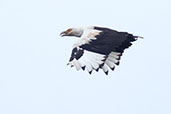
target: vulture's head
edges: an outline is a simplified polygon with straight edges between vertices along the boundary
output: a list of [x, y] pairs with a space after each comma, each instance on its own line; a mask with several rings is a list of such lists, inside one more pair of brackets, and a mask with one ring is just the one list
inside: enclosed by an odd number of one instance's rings
[[84, 31], [80, 28], [71, 28], [67, 29], [67, 30], [60, 33], [60, 35], [61, 37], [66, 36], [70, 36], [81, 37], [81, 36], [83, 32]]

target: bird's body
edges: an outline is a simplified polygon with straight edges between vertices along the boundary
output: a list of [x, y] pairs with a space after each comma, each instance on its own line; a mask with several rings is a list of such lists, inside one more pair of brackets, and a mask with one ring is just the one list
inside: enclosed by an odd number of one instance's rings
[[126, 32], [118, 32], [118, 31], [107, 28], [92, 26], [92, 27], [72, 28], [69, 29], [61, 33], [61, 36], [73, 36], [78, 37], [81, 39], [73, 45], [73, 49], [72, 52], [68, 65], [70, 65], [76, 67], [77, 70], [84, 69], [82, 70], [87, 69], [87, 71], [91, 74], [93, 70], [99, 71], [97, 70], [102, 69], [105, 73], [107, 75], [109, 70], [107, 69], [109, 68], [114, 71], [115, 65], [119, 65], [120, 58], [125, 49], [131, 46], [132, 44], [131, 42], [135, 41], [138, 38], [142, 38], [138, 36], [133, 36], [133, 35]]

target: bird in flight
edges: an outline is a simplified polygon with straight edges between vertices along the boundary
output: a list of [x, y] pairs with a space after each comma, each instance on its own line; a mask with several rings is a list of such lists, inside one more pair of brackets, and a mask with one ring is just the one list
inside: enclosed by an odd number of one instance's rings
[[94, 26], [89, 27], [71, 28], [70, 28], [65, 31], [60, 33], [60, 37], [67, 36], [73, 36], [79, 38], [79, 39], [73, 46], [71, 56], [67, 65], [69, 65], [72, 67], [76, 67], [77, 70], [81, 70], [79, 69], [85, 70], [85, 69], [91, 74], [93, 70], [97, 71], [97, 73], [99, 69], [102, 69], [106, 75], [108, 75], [109, 69], [114, 70], [116, 65], [119, 65], [121, 57], [125, 49], [131, 46], [133, 42], [142, 37], [138, 36], [135, 36], [129, 33], [125, 32], [121, 32], [107, 28]]

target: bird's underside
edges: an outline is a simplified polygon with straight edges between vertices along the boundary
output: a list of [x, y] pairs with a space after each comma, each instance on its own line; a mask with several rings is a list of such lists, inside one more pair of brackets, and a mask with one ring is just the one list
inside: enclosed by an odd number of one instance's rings
[[79, 41], [74, 44], [70, 59], [68, 63], [71, 67], [76, 67], [77, 70], [81, 70], [79, 69], [85, 70], [85, 69], [91, 74], [93, 70], [94, 70], [98, 72], [99, 69], [101, 69], [106, 73], [104, 74], [108, 75], [109, 69], [114, 70], [116, 65], [119, 65], [121, 57], [125, 49], [131, 46], [134, 41], [138, 38], [143, 38], [138, 36], [133, 36], [133, 35], [126, 32], [119, 32], [111, 29], [99, 27], [86, 27], [84, 28], [71, 28], [61, 33], [61, 36], [75, 36], [79, 38], [80, 38]]

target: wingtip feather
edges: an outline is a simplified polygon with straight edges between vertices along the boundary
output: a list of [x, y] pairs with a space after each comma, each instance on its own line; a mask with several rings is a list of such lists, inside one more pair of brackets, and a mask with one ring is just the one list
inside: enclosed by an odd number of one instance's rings
[[91, 75], [92, 74], [92, 70], [88, 72], [90, 73], [89, 74]]
[[85, 66], [81, 67], [83, 69], [81, 70], [85, 70]]
[[106, 71], [105, 74], [108, 75], [108, 71]]

